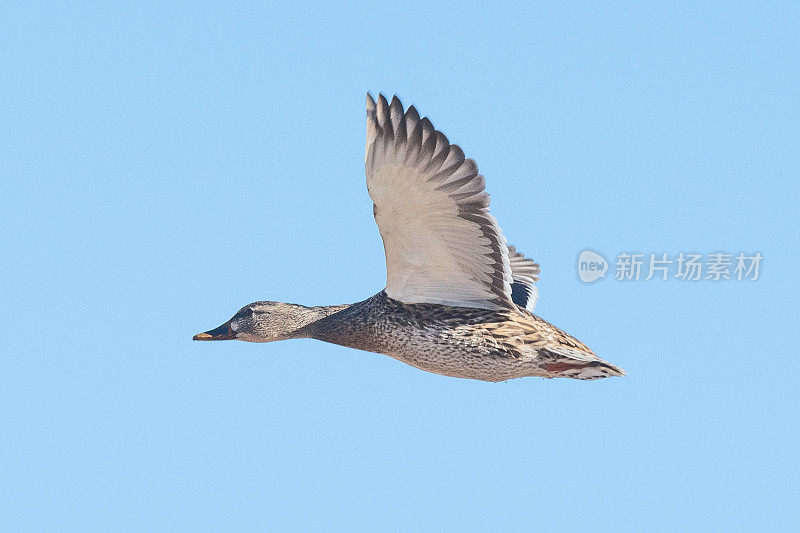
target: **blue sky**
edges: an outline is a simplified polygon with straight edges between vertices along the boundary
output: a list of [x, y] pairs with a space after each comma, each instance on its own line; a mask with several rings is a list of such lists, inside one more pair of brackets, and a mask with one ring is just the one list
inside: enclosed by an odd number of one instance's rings
[[[0, 202], [2, 216], [0, 406], [0, 528], [11, 531], [434, 530], [728, 531], [797, 529], [799, 491], [797, 301], [799, 71], [798, 8], [789, 4], [660, 4], [435, 5], [305, 5], [49, 2], [6, 5], [0, 26]], [[627, 377], [593, 382], [529, 379], [494, 384], [435, 376], [384, 357], [307, 340], [267, 344], [191, 342], [191, 335], [219, 324], [248, 302], [265, 299], [317, 305], [359, 301], [382, 289], [385, 281], [383, 253], [363, 175], [365, 91], [396, 93], [418, 109], [477, 161], [492, 196], [492, 209], [510, 242], [542, 264], [538, 313], [628, 371]], [[576, 259], [587, 248], [613, 261], [617, 253], [760, 252], [764, 257], [758, 281], [599, 281], [586, 285], [577, 278]]]

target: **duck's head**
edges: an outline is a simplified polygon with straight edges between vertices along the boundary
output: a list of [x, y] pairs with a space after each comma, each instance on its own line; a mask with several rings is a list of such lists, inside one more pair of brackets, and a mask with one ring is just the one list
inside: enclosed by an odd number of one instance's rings
[[231, 319], [216, 328], [194, 336], [193, 340], [209, 341], [214, 340], [240, 340], [250, 342], [268, 342], [300, 337], [298, 330], [319, 317], [314, 314], [312, 309], [300, 305], [267, 301], [260, 301], [248, 305], [239, 310]]

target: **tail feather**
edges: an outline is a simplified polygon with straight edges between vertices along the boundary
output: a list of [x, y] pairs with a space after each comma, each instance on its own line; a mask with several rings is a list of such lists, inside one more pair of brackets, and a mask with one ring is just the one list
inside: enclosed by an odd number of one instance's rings
[[556, 374], [557, 377], [567, 377], [584, 380], [590, 380], [616, 376], [623, 376], [625, 373], [623, 369], [607, 362], [600, 360], [584, 363], [571, 363], [561, 362], [544, 364], [544, 367], [547, 371]]

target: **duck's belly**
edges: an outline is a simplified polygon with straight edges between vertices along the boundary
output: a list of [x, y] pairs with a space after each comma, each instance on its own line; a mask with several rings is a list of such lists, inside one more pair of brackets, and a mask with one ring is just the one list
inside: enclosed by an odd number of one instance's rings
[[519, 359], [493, 360], [461, 354], [427, 354], [410, 351], [396, 354], [387, 354], [400, 361], [425, 371], [442, 375], [494, 382], [503, 381], [519, 377], [538, 375], [538, 368], [527, 362]]
[[515, 357], [498, 349], [488, 340], [473, 334], [462, 334], [457, 330], [449, 331], [417, 329], [411, 334], [393, 336], [383, 336], [380, 350], [374, 350], [425, 371], [448, 376], [496, 382], [524, 376], [545, 375], [536, 363], [536, 352]]

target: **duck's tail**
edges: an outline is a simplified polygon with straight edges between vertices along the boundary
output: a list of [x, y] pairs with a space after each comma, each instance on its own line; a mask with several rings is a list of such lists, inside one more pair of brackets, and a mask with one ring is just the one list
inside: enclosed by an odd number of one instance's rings
[[587, 362], [564, 362], [546, 363], [544, 366], [545, 370], [554, 374], [554, 377], [566, 377], [584, 380], [590, 380], [616, 376], [623, 376], [625, 373], [623, 369], [603, 360], [595, 360]]
[[584, 380], [589, 380], [615, 376], [623, 376], [625, 373], [623, 369], [600, 358], [586, 346], [569, 336], [572, 346], [564, 344], [546, 346], [544, 355], [549, 360], [541, 366], [554, 377], [566, 377]]

